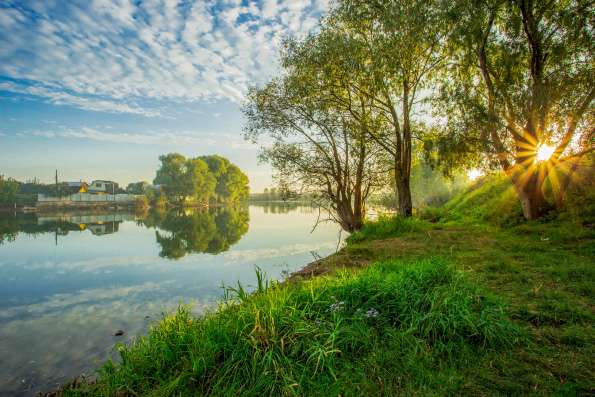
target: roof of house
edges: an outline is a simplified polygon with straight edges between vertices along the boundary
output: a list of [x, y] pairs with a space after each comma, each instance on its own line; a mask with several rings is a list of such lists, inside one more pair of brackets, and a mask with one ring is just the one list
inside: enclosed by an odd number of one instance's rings
[[87, 184], [85, 183], [87, 182], [78, 181], [80, 182], [66, 182], [67, 186], [72, 187], [80, 187]]
[[116, 184], [116, 182], [107, 180], [95, 180], [91, 183], [112, 183]]

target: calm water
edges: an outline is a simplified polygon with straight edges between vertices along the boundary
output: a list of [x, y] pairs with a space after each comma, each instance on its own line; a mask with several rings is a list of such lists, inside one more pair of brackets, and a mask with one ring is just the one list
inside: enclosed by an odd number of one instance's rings
[[[335, 251], [339, 238], [338, 228], [330, 224], [320, 225], [312, 234], [311, 229], [317, 218], [317, 211], [309, 207], [278, 205], [252, 205], [242, 209], [220, 209], [203, 212], [128, 214], [119, 213], [101, 214], [72, 213], [52, 216], [20, 215], [0, 215], [0, 396], [33, 395], [38, 391], [52, 389], [58, 384], [82, 373], [91, 374], [102, 361], [114, 354], [114, 344], [142, 334], [165, 313], [171, 312], [182, 302], [190, 302], [197, 313], [213, 307], [222, 295], [221, 284], [255, 283], [254, 265], [260, 266], [270, 277], [278, 279], [312, 261], [315, 256], [324, 256]], [[125, 330], [125, 336], [113, 336], [117, 330]]]

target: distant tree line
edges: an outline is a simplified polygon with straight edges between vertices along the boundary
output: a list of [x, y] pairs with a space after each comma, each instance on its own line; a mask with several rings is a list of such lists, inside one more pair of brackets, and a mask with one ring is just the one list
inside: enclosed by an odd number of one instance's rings
[[236, 203], [247, 199], [249, 194], [249, 181], [247, 176], [235, 165], [225, 158], [217, 155], [203, 156], [192, 158], [187, 158], [176, 152], [158, 157], [161, 163], [153, 183], [158, 192], [154, 194], [153, 200], [159, 200], [178, 205], [189, 203], [194, 203], [206, 205], [219, 203], [224, 204]]
[[56, 186], [43, 184], [36, 180], [24, 182], [19, 181], [13, 178], [7, 177], [0, 175], [0, 206], [28, 205], [35, 205], [37, 198], [37, 194], [51, 194], [56, 192]]

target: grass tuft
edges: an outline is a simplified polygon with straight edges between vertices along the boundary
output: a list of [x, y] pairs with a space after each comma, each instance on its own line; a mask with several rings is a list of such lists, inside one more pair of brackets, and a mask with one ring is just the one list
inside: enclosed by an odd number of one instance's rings
[[508, 320], [501, 302], [477, 288], [440, 258], [407, 263], [393, 261], [381, 262], [356, 274], [344, 272], [332, 278], [320, 278], [297, 284], [280, 285], [266, 281], [260, 272], [260, 287], [256, 293], [247, 294], [241, 285], [227, 290], [227, 301], [216, 311], [198, 319], [193, 317], [187, 308], [182, 307], [173, 315], [165, 318], [144, 337], [139, 338], [130, 346], [120, 346], [121, 363], [108, 362], [102, 369], [97, 384], [70, 392], [79, 395], [154, 395], [165, 396], [208, 395], [266, 395], [270, 396], [311, 395], [356, 395], [386, 393], [417, 393], [430, 387], [439, 394], [454, 392], [464, 380], [465, 367], [489, 351], [509, 348], [523, 339], [522, 332]]

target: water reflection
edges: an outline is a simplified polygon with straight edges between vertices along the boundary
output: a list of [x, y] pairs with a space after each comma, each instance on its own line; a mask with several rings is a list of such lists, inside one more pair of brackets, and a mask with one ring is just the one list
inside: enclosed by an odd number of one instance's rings
[[[310, 232], [318, 216], [318, 210], [294, 204], [277, 204], [178, 212], [120, 213], [5, 214], [0, 215], [0, 396], [32, 396], [38, 391], [47, 390], [83, 372], [89, 373], [111, 354], [115, 342], [123, 342], [146, 331], [148, 325], [177, 307], [180, 302], [192, 302], [194, 311], [198, 313], [215, 306], [222, 293], [221, 284], [232, 285], [239, 281], [248, 286], [255, 284], [254, 265], [258, 265], [274, 278], [279, 278], [320, 256], [330, 254], [337, 248], [338, 228], [331, 224], [320, 225], [314, 232]], [[114, 337], [114, 331], [120, 329], [127, 331], [123, 337]]]
[[198, 210], [194, 209], [178, 211], [151, 211], [145, 218], [140, 221], [145, 227], [159, 229], [155, 231], [156, 240], [161, 248], [159, 255], [164, 258], [179, 259], [190, 253], [202, 253], [217, 254], [228, 250], [233, 244], [237, 243], [248, 230], [249, 215], [247, 207], [225, 207], [206, 210]]
[[0, 215], [0, 245], [4, 243], [12, 242], [21, 234], [36, 236], [41, 234], [52, 233], [58, 236], [66, 236], [71, 232], [79, 232], [87, 230], [96, 236], [115, 233], [119, 230], [119, 224], [124, 221], [128, 221], [136, 219], [137, 215], [126, 213], [104, 214], [67, 213], [38, 215], [31, 213], [19, 214], [6, 214]]
[[20, 233], [33, 236], [46, 233], [54, 233], [58, 245], [58, 236], [65, 236], [74, 231], [80, 232], [87, 231], [96, 236], [118, 233], [121, 222], [134, 221], [140, 226], [155, 230], [156, 243], [162, 248], [158, 256], [170, 259], [179, 259], [191, 253], [202, 253], [217, 254], [228, 250], [233, 244], [237, 243], [248, 230], [249, 212], [246, 206], [238, 207], [223, 207], [207, 209], [161, 210], [157, 209], [141, 214], [120, 213], [112, 214], [64, 214], [54, 215], [14, 214], [0, 218], [0, 244], [13, 242]]

